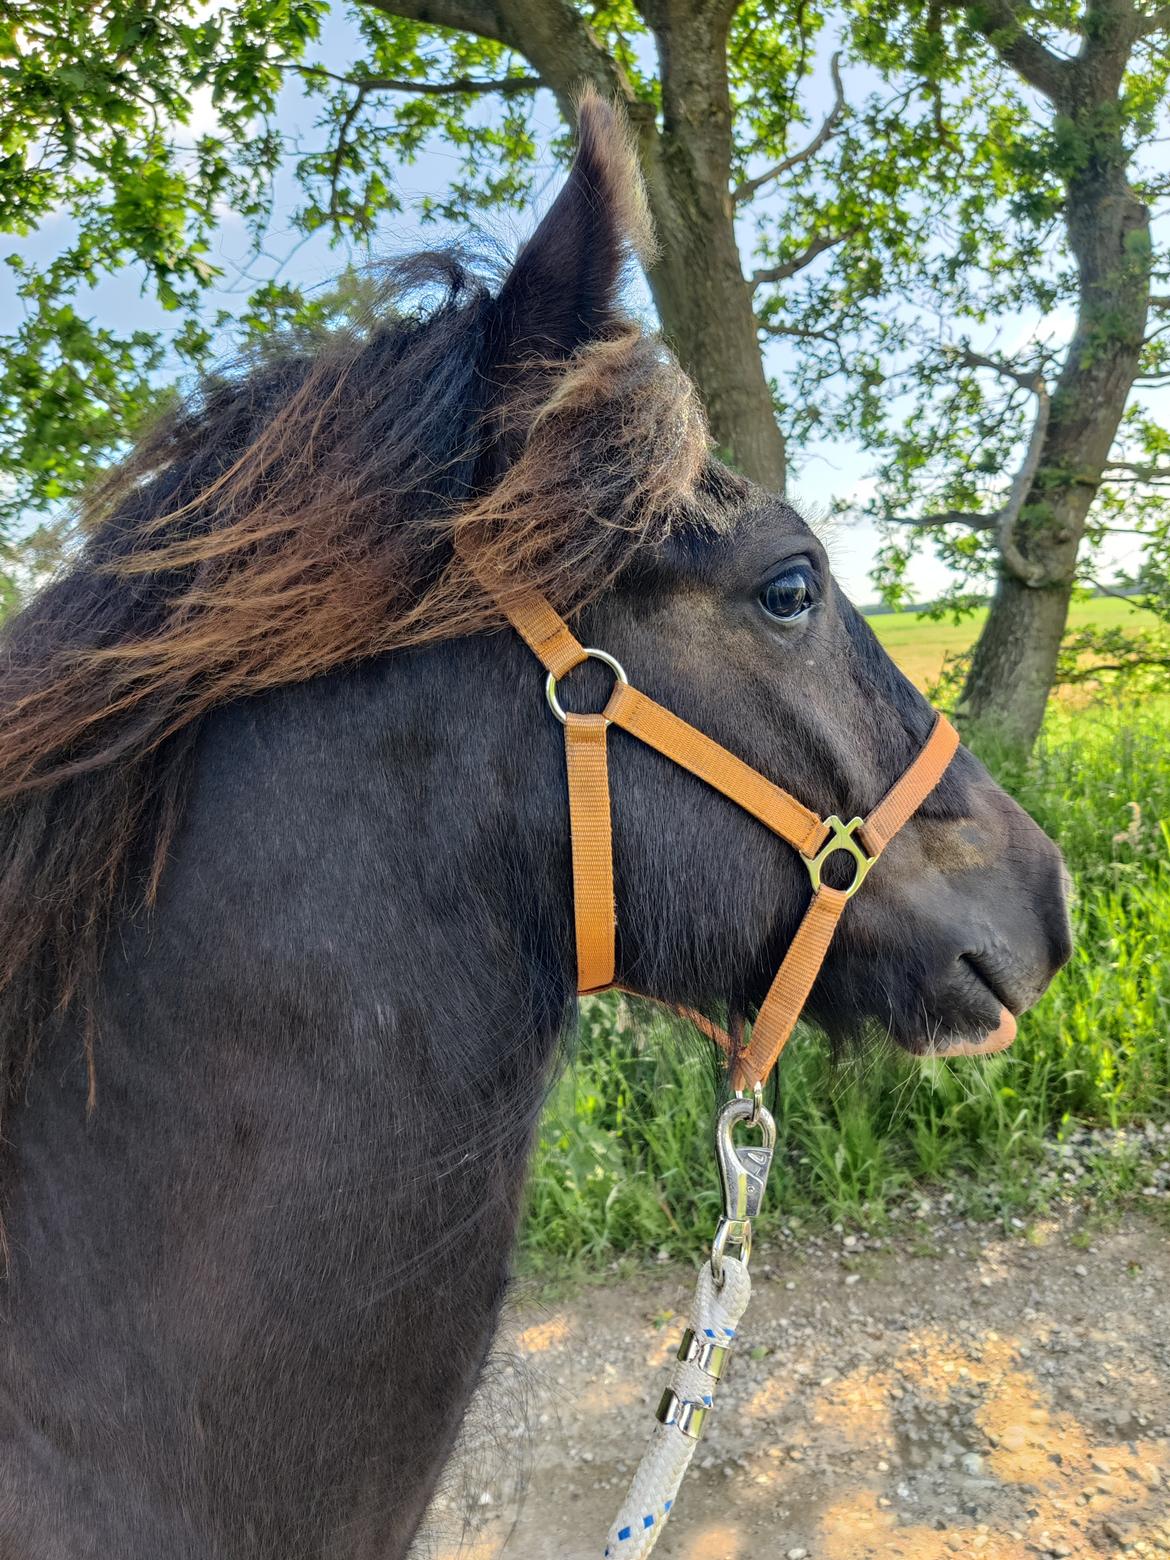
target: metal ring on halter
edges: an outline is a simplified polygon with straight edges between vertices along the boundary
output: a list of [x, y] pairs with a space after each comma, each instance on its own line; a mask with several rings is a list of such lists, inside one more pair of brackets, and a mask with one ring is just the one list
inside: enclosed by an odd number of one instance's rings
[[[584, 653], [587, 658], [599, 660], [611, 670], [619, 683], [628, 685], [629, 680], [621, 664], [612, 656], [606, 652], [595, 648], [585, 648]], [[557, 697], [557, 680], [553, 673], [549, 671], [546, 681], [546, 697], [551, 711], [559, 722], [566, 723], [567, 715]]]

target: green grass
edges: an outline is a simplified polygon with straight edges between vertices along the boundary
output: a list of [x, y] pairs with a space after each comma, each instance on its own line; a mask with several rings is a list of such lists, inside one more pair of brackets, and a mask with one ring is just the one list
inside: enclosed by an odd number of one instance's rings
[[[780, 1138], [766, 1206], [778, 1224], [846, 1220], [874, 1227], [939, 1197], [983, 1217], [1028, 1219], [1062, 1191], [1051, 1146], [1083, 1124], [1118, 1129], [1170, 1119], [1170, 755], [1170, 699], [1054, 710], [1028, 769], [1001, 778], [1062, 846], [1076, 881], [1077, 952], [1041, 1003], [1022, 1020], [1017, 1044], [1003, 1057], [920, 1063], [883, 1048], [834, 1066], [815, 1034], [799, 1032], [782, 1059], [775, 1107]], [[631, 1020], [630, 1007], [617, 997], [587, 1002], [575, 1062], [549, 1101], [531, 1183], [525, 1246], [530, 1267], [604, 1264], [661, 1250], [692, 1256], [710, 1235], [719, 1205], [709, 1142], [717, 1079], [709, 1050], [660, 1018]], [[1105, 1144], [1077, 1189], [1112, 1198], [1140, 1188], [1143, 1173], [1130, 1138]]]

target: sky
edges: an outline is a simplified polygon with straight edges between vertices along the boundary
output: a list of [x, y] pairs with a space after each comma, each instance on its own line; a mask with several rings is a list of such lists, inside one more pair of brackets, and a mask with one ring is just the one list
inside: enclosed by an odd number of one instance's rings
[[[858, 602], [872, 601], [876, 593], [869, 577], [879, 539], [874, 526], [858, 521], [826, 523], [824, 518], [835, 501], [865, 498], [873, 488], [873, 458], [854, 441], [835, 436], [789, 451], [794, 471], [788, 495], [824, 535], [834, 570], [847, 592]], [[291, 176], [278, 184], [274, 217], [261, 256], [255, 256], [243, 221], [225, 208], [212, 259], [225, 273], [207, 302], [207, 312], [238, 306], [261, 278], [275, 274], [305, 287], [326, 286], [348, 261], [345, 249], [331, 249], [323, 233], [304, 241], [289, 223], [297, 194]], [[381, 220], [373, 247], [374, 258], [394, 256], [467, 231], [419, 221], [418, 210], [423, 197], [445, 187], [458, 168], [459, 156], [435, 143], [412, 165], [400, 166], [396, 191], [403, 208]], [[538, 95], [536, 115], [541, 154], [536, 177], [536, 198], [530, 213], [495, 212], [477, 229], [505, 251], [517, 248], [555, 196], [565, 172], [548, 151], [549, 141], [562, 128], [550, 94]], [[113, 329], [144, 328], [172, 331], [175, 323], [142, 290], [139, 276], [125, 271], [82, 297], [81, 309]], [[0, 244], [0, 255], [17, 250], [34, 262], [53, 256], [67, 238], [67, 217], [50, 217], [33, 236]], [[330, 16], [320, 56], [329, 69], [345, 70], [354, 58], [352, 25], [341, 12]], [[930, 601], [947, 583], [947, 570], [927, 552], [913, 562], [909, 582], [918, 601]], [[281, 100], [280, 128], [311, 140], [314, 107], [293, 85]], [[826, 68], [810, 82], [806, 98], [811, 126], [818, 125], [833, 101]], [[190, 120], [182, 135], [192, 138], [218, 126], [208, 92], [194, 95]], [[998, 323], [1004, 348], [1023, 346], [1041, 323], [1022, 319]], [[765, 368], [782, 382], [787, 368], [783, 348], [770, 342], [764, 348]], [[639, 278], [632, 287], [630, 302], [653, 324], [653, 311], [645, 281]], [[0, 265], [0, 321], [16, 306], [6, 267]], [[1112, 562], [1125, 565], [1125, 549], [1120, 544]], [[1068, 323], [1057, 318], [1043, 323], [1045, 330]], [[224, 356], [230, 355], [230, 337], [224, 339]]]

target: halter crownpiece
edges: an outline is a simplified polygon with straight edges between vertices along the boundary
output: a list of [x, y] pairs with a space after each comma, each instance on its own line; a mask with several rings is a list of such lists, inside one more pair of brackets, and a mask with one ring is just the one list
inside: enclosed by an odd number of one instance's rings
[[[614, 987], [616, 922], [607, 751], [607, 727], [615, 725], [692, 773], [746, 811], [799, 852], [811, 877], [813, 896], [756, 1017], [747, 1047], [738, 1054], [729, 1035], [708, 1021], [683, 1010], [730, 1052], [734, 1088], [755, 1089], [767, 1078], [794, 1029], [826, 957], [838, 920], [883, 850], [939, 783], [960, 743], [958, 734], [941, 713], [919, 754], [878, 805], [864, 818], [820, 817], [731, 752], [632, 686], [620, 664], [606, 652], [583, 646], [551, 605], [536, 590], [505, 588], [480, 575], [480, 581], [547, 671], [546, 694], [554, 716], [565, 726], [579, 992], [592, 994]], [[557, 697], [557, 681], [587, 659], [598, 659], [614, 673], [615, 685], [603, 712], [596, 714], [566, 714]], [[834, 853], [851, 857], [854, 877], [844, 889], [823, 883], [823, 866]]]

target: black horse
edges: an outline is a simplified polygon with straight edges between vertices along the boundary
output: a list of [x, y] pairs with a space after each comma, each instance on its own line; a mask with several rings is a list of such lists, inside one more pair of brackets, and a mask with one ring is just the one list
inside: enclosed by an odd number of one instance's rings
[[[630, 246], [645, 242], [638, 186], [619, 124], [596, 99], [583, 105], [579, 157], [558, 201], [494, 292], [450, 255], [412, 261], [381, 326], [255, 364], [169, 420], [96, 498], [75, 563], [7, 628], [0, 665], [0, 1052], [6, 1076], [4, 1216], [8, 1255], [0, 1354], [0, 1556], [5, 1560], [388, 1560], [406, 1553], [483, 1366], [502, 1301], [532, 1135], [576, 996], [564, 753], [533, 661], [463, 564], [468, 538], [498, 574], [528, 580], [627, 667], [637, 683], [821, 812], [865, 812], [920, 749], [932, 715], [834, 584], [820, 543], [793, 510], [713, 458], [690, 385], [662, 347], [620, 315], [615, 298]], [[849, 908], [811, 1007], [834, 1036], [876, 1023], [913, 1052], [978, 1049], [1042, 991], [1070, 947], [1059, 853], [964, 751]], [[662, 999], [739, 1010], [759, 1001], [808, 899], [807, 877], [791, 850], [682, 770], [616, 732], [611, 742], [620, 979]], [[609, 679], [591, 663], [562, 683], [563, 698], [593, 708]]]

